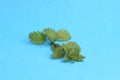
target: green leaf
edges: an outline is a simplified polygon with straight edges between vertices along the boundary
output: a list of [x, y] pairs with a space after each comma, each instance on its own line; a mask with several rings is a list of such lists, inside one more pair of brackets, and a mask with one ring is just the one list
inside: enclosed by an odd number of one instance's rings
[[53, 42], [57, 40], [57, 33], [55, 32], [56, 31], [51, 28], [47, 28], [45, 29], [44, 30], [44, 31], [48, 38], [49, 38], [51, 42]]
[[62, 47], [59, 47], [53, 52], [52, 57], [52, 58], [56, 59], [59, 58], [63, 58], [65, 54], [65, 53]]
[[60, 31], [59, 29], [57, 33], [58, 39], [58, 40], [62, 41], [66, 41], [71, 39], [71, 37], [68, 31], [64, 29], [60, 29]]
[[79, 46], [79, 44], [78, 46], [76, 42], [67, 42], [69, 43], [65, 44], [62, 45], [64, 49], [67, 54], [75, 54], [75, 53], [79, 54], [81, 49]]
[[29, 38], [31, 42], [37, 45], [39, 45], [43, 44], [46, 40], [46, 35], [43, 33], [39, 31], [36, 32], [36, 31], [29, 33]]

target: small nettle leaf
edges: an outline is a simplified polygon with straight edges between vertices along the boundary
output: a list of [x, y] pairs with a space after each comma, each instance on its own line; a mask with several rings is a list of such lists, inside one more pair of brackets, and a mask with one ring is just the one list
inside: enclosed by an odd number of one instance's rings
[[42, 32], [38, 31], [36, 32], [35, 30], [33, 33], [32, 31], [29, 35], [29, 38], [32, 43], [39, 45], [43, 44], [46, 40], [46, 35]]
[[59, 31], [58, 29], [57, 36], [58, 40], [62, 41], [66, 41], [71, 39], [71, 37], [68, 31], [64, 29], [60, 29]]
[[57, 39], [57, 33], [55, 32], [56, 31], [51, 28], [47, 28], [45, 29], [44, 30], [44, 31], [47, 36], [50, 40], [50, 41], [55, 42]]
[[59, 58], [63, 58], [65, 54], [65, 53], [62, 47], [58, 47], [57, 50], [56, 48], [52, 55], [52, 58], [56, 59]]

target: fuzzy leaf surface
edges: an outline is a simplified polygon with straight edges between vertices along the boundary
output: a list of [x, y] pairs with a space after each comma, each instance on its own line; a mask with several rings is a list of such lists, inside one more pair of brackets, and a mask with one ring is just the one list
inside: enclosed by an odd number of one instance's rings
[[36, 32], [35, 30], [34, 32], [32, 32], [29, 34], [29, 38], [31, 42], [37, 45], [39, 45], [43, 44], [46, 40], [46, 35], [42, 32], [38, 31]]
[[45, 29], [44, 30], [44, 31], [47, 36], [50, 40], [51, 41], [53, 42], [57, 40], [57, 33], [55, 32], [56, 31], [51, 28], [47, 28]]
[[62, 41], [66, 41], [71, 39], [71, 37], [68, 31], [64, 29], [59, 29], [61, 30], [58, 30], [57, 34], [58, 40]]

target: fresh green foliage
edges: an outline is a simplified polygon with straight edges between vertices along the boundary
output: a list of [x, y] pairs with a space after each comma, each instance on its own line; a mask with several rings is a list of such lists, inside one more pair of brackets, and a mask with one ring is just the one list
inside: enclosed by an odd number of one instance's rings
[[51, 28], [47, 28], [45, 29], [44, 30], [44, 31], [47, 36], [50, 40], [51, 42], [55, 42], [57, 39], [57, 33], [55, 32], [56, 31]]
[[44, 43], [46, 40], [46, 35], [42, 32], [36, 31], [38, 32], [31, 32], [29, 35], [29, 39], [30, 39], [32, 43], [40, 45]]
[[58, 38], [58, 40], [62, 41], [66, 41], [70, 40], [71, 36], [70, 36], [69, 32], [63, 29], [59, 29], [61, 30], [58, 30], [57, 34]]
[[45, 43], [47, 37], [49, 39], [51, 44], [50, 43], [51, 47], [51, 48], [53, 52], [51, 56], [52, 59], [56, 59], [63, 58], [64, 61], [69, 62], [69, 61], [76, 62], [82, 62], [85, 57], [81, 54], [80, 53], [81, 49], [80, 47], [76, 42], [72, 41], [66, 43], [61, 45], [56, 43], [54, 43], [58, 40], [64, 42], [62, 41], [67, 41], [71, 39], [71, 37], [68, 31], [64, 29], [61, 29], [56, 32], [54, 29], [50, 28], [46, 28], [42, 31], [39, 31], [35, 32], [37, 31], [32, 32], [29, 34], [29, 38], [32, 43], [37, 45], [41, 45], [41, 44]]

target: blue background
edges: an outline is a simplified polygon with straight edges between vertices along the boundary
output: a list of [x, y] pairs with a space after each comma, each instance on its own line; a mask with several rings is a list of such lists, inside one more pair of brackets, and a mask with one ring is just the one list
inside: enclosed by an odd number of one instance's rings
[[[0, 0], [0, 80], [120, 80], [120, 0]], [[76, 41], [80, 45], [82, 49], [81, 53], [86, 57], [85, 62], [72, 64], [70, 63], [63, 63], [62, 60], [51, 60], [50, 56], [52, 52], [50, 48], [47, 44], [40, 46], [33, 45], [29, 42], [28, 37], [28, 33], [33, 31], [45, 29], [43, 28], [50, 27], [56, 30], [63, 28], [68, 30], [72, 37], [72, 41]]]

